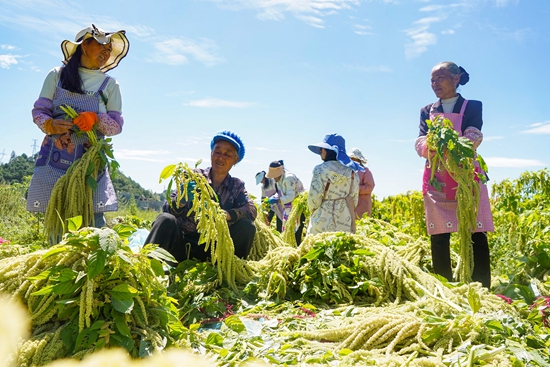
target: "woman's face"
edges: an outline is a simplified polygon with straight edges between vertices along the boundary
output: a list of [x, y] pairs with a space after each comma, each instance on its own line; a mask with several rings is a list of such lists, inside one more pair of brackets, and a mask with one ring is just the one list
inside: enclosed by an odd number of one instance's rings
[[213, 171], [217, 174], [223, 175], [227, 175], [232, 167], [237, 163], [238, 159], [237, 153], [236, 149], [234, 145], [224, 140], [218, 140], [215, 144], [211, 152], [211, 166]]
[[102, 67], [108, 60], [110, 56], [112, 49], [111, 43], [105, 44], [101, 44], [97, 42], [94, 38], [89, 38], [81, 44], [82, 50], [81, 65], [89, 69], [98, 69]]
[[452, 76], [450, 72], [447, 69], [439, 68], [432, 71], [431, 76], [431, 86], [436, 96], [441, 99], [446, 99], [451, 98], [456, 96], [456, 87], [460, 79], [460, 75]]
[[320, 151], [320, 155], [322, 160], [324, 161], [326, 157], [327, 153], [327, 151], [323, 148], [321, 148]]

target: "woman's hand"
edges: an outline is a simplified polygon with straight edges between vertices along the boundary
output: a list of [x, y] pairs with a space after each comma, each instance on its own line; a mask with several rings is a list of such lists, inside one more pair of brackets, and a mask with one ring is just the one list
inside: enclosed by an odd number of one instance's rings
[[44, 129], [48, 135], [61, 134], [66, 133], [73, 127], [73, 123], [70, 121], [63, 120], [59, 119], [54, 120], [52, 119], [48, 119], [44, 124]]

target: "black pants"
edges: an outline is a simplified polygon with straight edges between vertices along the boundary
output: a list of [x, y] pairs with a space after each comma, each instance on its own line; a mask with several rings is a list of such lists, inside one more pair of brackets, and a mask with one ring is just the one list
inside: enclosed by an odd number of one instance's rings
[[[283, 232], [282, 231], [282, 221], [277, 215], [276, 218], [276, 228], [279, 233]], [[267, 220], [269, 225], [270, 225], [272, 220], [275, 215], [275, 212], [272, 210], [270, 210], [267, 216]]]
[[[205, 244], [199, 244], [199, 238], [200, 236], [198, 232], [183, 233], [177, 223], [176, 217], [168, 213], [161, 213], [154, 221], [150, 232], [145, 242], [146, 244], [150, 243], [157, 244], [171, 253], [178, 262], [188, 259], [196, 259], [200, 261], [206, 261], [209, 257], [210, 252], [204, 252]], [[229, 226], [230, 235], [234, 243], [235, 255], [243, 259], [247, 257], [252, 247], [256, 229], [252, 221], [246, 218], [242, 218]]]
[[298, 246], [301, 244], [302, 238], [302, 233], [304, 228], [305, 222], [305, 215], [302, 213], [300, 217], [300, 220], [298, 228], [296, 229], [295, 236], [296, 242]]
[[[471, 280], [479, 282], [485, 287], [490, 288], [491, 283], [490, 260], [489, 248], [486, 234], [482, 232], [472, 233], [472, 241], [474, 261], [474, 267]], [[453, 281], [450, 254], [450, 233], [431, 235], [431, 239], [432, 262], [434, 273], [438, 274], [444, 277], [449, 281]]]

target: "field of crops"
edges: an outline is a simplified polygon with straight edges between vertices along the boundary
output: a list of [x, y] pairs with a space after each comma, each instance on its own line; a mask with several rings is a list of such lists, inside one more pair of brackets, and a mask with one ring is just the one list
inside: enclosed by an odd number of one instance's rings
[[[176, 268], [168, 267], [169, 254], [149, 244], [138, 250], [129, 247], [129, 238], [139, 228], [149, 228], [150, 217], [125, 215], [109, 219], [109, 229], [82, 228], [78, 217], [69, 221], [69, 232], [57, 246], [46, 246], [42, 218], [24, 212], [24, 185], [0, 186], [0, 306], [0, 354], [10, 366], [184, 366], [260, 366], [264, 365], [305, 366], [550, 366], [550, 171], [525, 172], [520, 178], [492, 184], [492, 205], [496, 231], [489, 234], [492, 259], [492, 286], [489, 290], [478, 284], [449, 283], [431, 274], [429, 240], [426, 234], [421, 193], [411, 192], [374, 201], [373, 216], [357, 221], [357, 234], [329, 233], [306, 237], [300, 246], [292, 243], [293, 233], [279, 234], [264, 224], [262, 215], [256, 220], [257, 232], [252, 252], [246, 261], [230, 256], [232, 244], [225, 243], [226, 229], [217, 222], [216, 212], [210, 203], [197, 199], [197, 211], [203, 214], [202, 229], [210, 234], [209, 244], [213, 262], [203, 263], [185, 261]], [[459, 263], [457, 238], [452, 237], [453, 263]], [[294, 207], [304, 209], [305, 196], [300, 196]]]

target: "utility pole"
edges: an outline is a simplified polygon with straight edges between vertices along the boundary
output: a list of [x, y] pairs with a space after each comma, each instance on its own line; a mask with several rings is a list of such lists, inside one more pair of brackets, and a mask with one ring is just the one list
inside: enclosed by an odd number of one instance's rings
[[37, 143], [36, 145], [37, 140], [35, 139], [33, 139], [33, 145], [31, 147], [33, 148], [31, 157], [34, 157], [35, 153], [36, 155]]
[[4, 148], [1, 154], [0, 152], [0, 163], [2, 162], [3, 158], [5, 155], [5, 150]]

